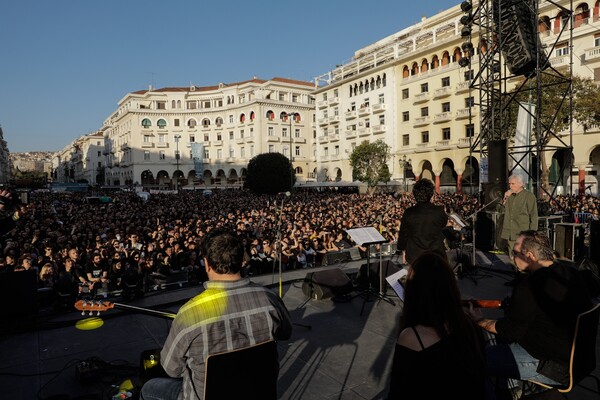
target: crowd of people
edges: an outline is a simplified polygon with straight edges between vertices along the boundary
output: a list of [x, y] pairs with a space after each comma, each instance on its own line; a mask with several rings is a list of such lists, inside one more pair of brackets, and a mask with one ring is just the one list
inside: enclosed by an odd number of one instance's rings
[[[356, 245], [346, 233], [349, 228], [375, 226], [390, 243], [396, 243], [404, 210], [416, 204], [412, 194], [398, 193], [382, 193], [369, 196], [332, 190], [298, 190], [291, 196], [257, 196], [243, 190], [218, 190], [207, 196], [199, 191], [182, 191], [177, 194], [154, 194], [146, 201], [131, 192], [114, 192], [104, 194], [110, 197], [110, 202], [88, 202], [89, 194], [39, 191], [31, 194], [28, 206], [13, 204], [7, 200], [0, 207], [5, 214], [0, 241], [0, 273], [35, 269], [40, 288], [54, 288], [61, 292], [89, 292], [131, 289], [145, 291], [158, 287], [163, 277], [183, 271], [188, 273], [190, 283], [206, 281], [199, 244], [206, 234], [215, 229], [234, 231], [243, 241], [246, 252], [243, 274], [252, 275], [271, 272], [280, 267], [284, 270], [320, 265], [328, 252], [339, 252], [355, 246], [363, 257], [366, 250]], [[477, 196], [453, 194], [435, 194], [432, 203], [442, 206], [446, 213], [459, 215], [465, 221], [482, 206]], [[554, 204], [556, 212], [564, 212], [563, 208], [586, 212], [596, 219], [600, 204], [598, 197], [558, 197]]]

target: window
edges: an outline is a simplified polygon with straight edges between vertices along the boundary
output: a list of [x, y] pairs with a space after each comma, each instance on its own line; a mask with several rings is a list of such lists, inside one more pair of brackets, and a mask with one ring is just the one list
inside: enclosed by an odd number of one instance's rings
[[[233, 131], [229, 131], [229, 139], [232, 140], [234, 139], [234, 133]], [[240, 137], [243, 138], [243, 130], [241, 130], [241, 134]]]
[[210, 157], [209, 149], [208, 148], [204, 148], [204, 157], [205, 159], [209, 159]]
[[196, 124], [196, 120], [192, 119], [190, 119], [187, 124], [189, 128], [195, 128], [197, 123]]
[[165, 154], [164, 150], [160, 150], [159, 153], [159, 160], [165, 160]]
[[144, 135], [143, 140], [144, 143], [151, 143], [151, 136], [149, 135]]
[[159, 143], [165, 143], [166, 141], [166, 135], [162, 134], [160, 135], [158, 135]]
[[465, 98], [465, 107], [467, 108], [474, 107], [475, 103], [474, 101], [474, 97], [473, 96]]
[[241, 147], [240, 150], [240, 156], [241, 158], [245, 158], [245, 147]]
[[203, 104], [203, 108], [211, 108], [211, 102], [209, 101], [204, 101]]
[[409, 97], [409, 89], [407, 88], [403, 89], [402, 90], [402, 99], [408, 99]]
[[595, 34], [594, 41], [594, 47], [599, 47], [600, 45], [600, 34]]
[[298, 102], [298, 96], [297, 94], [293, 94], [292, 97], [292, 102]]
[[429, 143], [429, 131], [425, 131], [421, 132], [421, 142], [424, 143]]
[[450, 85], [450, 77], [444, 77], [441, 79], [441, 83], [442, 87], [449, 87]]
[[339, 155], [339, 145], [335, 145], [334, 150], [334, 155]]
[[235, 158], [235, 151], [233, 147], [230, 147], [229, 150], [229, 157], [231, 158]]
[[442, 112], [450, 112], [450, 102], [445, 102], [443, 103], [442, 104]]
[[384, 104], [385, 102], [385, 98], [384, 94], [380, 94], [378, 97], [378, 100], [379, 104]]
[[220, 160], [223, 158], [222, 149], [218, 148], [220, 149], [217, 149], [217, 159]]
[[409, 115], [409, 111], [404, 111], [402, 114], [402, 121], [404, 122], [408, 122], [410, 118]]
[[442, 131], [442, 140], [450, 140], [451, 138], [451, 132], [450, 128], [443, 128]]
[[402, 137], [402, 145], [405, 146], [409, 146], [410, 143], [409, 138], [409, 134], [403, 134]]
[[328, 99], [327, 93], [325, 91], [322, 95], [323, 101], [327, 101]]
[[157, 101], [156, 104], [157, 105], [157, 109], [161, 110], [165, 110], [166, 108], [166, 102], [164, 101]]
[[206, 133], [204, 135], [204, 142], [209, 142], [209, 135], [210, 134]]
[[295, 156], [300, 156], [301, 154], [300, 150], [300, 146], [295, 146], [295, 151], [294, 149]]
[[474, 124], [469, 124], [465, 125], [465, 137], [469, 138], [470, 137], [474, 137], [475, 131]]
[[335, 90], [334, 88], [333, 95], [334, 97], [338, 97], [339, 96], [339, 92], [337, 88]]
[[253, 157], [254, 155], [254, 145], [251, 145], [250, 148], [250, 157]]
[[296, 138], [300, 138], [300, 129], [298, 128], [295, 129], [294, 137]]
[[216, 126], [219, 127], [223, 124], [223, 119], [221, 117], [217, 117], [215, 121]]
[[195, 101], [187, 101], [186, 106], [187, 109], [196, 109], [197, 107], [197, 102]]
[[425, 117], [429, 115], [428, 108], [429, 107], [424, 107], [422, 108], [421, 109], [421, 117]]
[[424, 83], [422, 84], [421, 85], [421, 93], [427, 93], [429, 91], [428, 88], [428, 83]]
[[229, 115], [229, 121], [230, 125], [232, 123], [234, 123], [234, 117], [233, 115]]
[[272, 127], [268, 127], [268, 136], [274, 136], [274, 128]]
[[385, 125], [385, 115], [380, 115], [379, 118], [379, 124], [381, 125]]
[[148, 119], [146, 118], [142, 120], [142, 124], [143, 128], [147, 129], [148, 128], [151, 126], [151, 121]]
[[[240, 132], [240, 138], [243, 139], [244, 137], [244, 129], [241, 129]], [[233, 136], [233, 132], [230, 132], [230, 139], [231, 139], [235, 138]]]
[[287, 137], [288, 131], [287, 132], [287, 128], [284, 127], [283, 129], [282, 127], [282, 137]]
[[97, 157], [101, 157], [101, 151], [97, 151]]
[[324, 147], [324, 156], [328, 156], [329, 154], [329, 152], [328, 147]]
[[219, 131], [217, 134], [217, 141], [221, 141], [222, 139], [222, 135]]
[[268, 148], [268, 152], [271, 153], [275, 152], [274, 151], [274, 146], [273, 144], [269, 144]]
[[144, 160], [146, 161], [150, 160], [150, 151], [146, 150], [145, 152], [144, 150]]
[[285, 101], [285, 93], [279, 93], [278, 97], [279, 101]]
[[565, 56], [569, 54], [569, 48], [567, 44], [558, 44], [556, 50], [556, 55], [557, 57], [561, 56]]
[[469, 81], [473, 79], [474, 77], [474, 72], [473, 70], [469, 70], [464, 72], [464, 77], [465, 81]]
[[180, 125], [180, 121], [177, 117], [177, 119], [174, 119], [174, 125], [175, 127], [179, 127]]
[[159, 128], [159, 129], [163, 129], [165, 128], [167, 124], [165, 120], [163, 119], [159, 119], [157, 123], [157, 124]]

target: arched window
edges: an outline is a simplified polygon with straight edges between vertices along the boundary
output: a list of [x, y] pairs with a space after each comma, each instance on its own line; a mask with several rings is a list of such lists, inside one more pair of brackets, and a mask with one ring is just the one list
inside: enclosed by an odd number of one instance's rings
[[215, 121], [216, 126], [219, 127], [223, 124], [223, 119], [221, 117], [217, 117]]
[[359, 86], [359, 92], [361, 95], [364, 91], [364, 85], [362, 81]]
[[301, 120], [301, 115], [299, 113], [295, 113], [294, 117], [293, 118], [295, 123], [299, 123]]
[[269, 121], [273, 121], [274, 120], [274, 116], [275, 116], [273, 111], [272, 110], [268, 110], [266, 114], [266, 116]]
[[144, 129], [145, 128], [149, 128], [151, 126], [151, 122], [150, 119], [146, 118], [144, 119], [143, 119], [141, 123]]
[[448, 52], [446, 51], [445, 51], [442, 56], [442, 66], [445, 66], [449, 64], [450, 62], [450, 56]]
[[373, 78], [371, 78], [370, 85], [371, 90], [374, 90], [375, 88], [375, 79]]
[[386, 75], [385, 73], [383, 74], [382, 83], [383, 87], [386, 87], [387, 81]]
[[377, 76], [376, 83], [376, 87], [379, 88], [381, 87], [381, 77], [379, 76]]
[[285, 112], [281, 112], [280, 115], [280, 119], [285, 122], [288, 120], [288, 114]]
[[405, 65], [403, 68], [403, 70], [402, 74], [403, 78], [408, 78], [410, 75], [410, 71], [408, 67], [408, 66]]
[[159, 128], [159, 129], [163, 129], [165, 128], [167, 124], [165, 120], [163, 119], [159, 119], [157, 123], [157, 124]]
[[176, 108], [176, 101], [174, 100], [173, 99], [171, 103], [171, 107], [172, 109]]
[[453, 62], [458, 62], [462, 58], [462, 54], [461, 49], [457, 47], [458, 48], [455, 48], [453, 56]]
[[239, 119], [240, 123], [245, 123], [245, 114], [243, 113], [241, 114]]
[[195, 128], [197, 124], [197, 121], [194, 119], [189, 119], [187, 122], [187, 126], [190, 128]]
[[250, 121], [253, 122], [255, 118], [255, 114], [253, 110], [250, 114]]
[[202, 126], [205, 127], [209, 127], [210, 125], [210, 120], [208, 118], [204, 118], [202, 121]]
[[411, 76], [417, 75], [419, 72], [419, 67], [417, 63], [413, 63], [411, 71]]
[[364, 84], [365, 90], [365, 92], [368, 92], [370, 87], [369, 85], [369, 81], [367, 80], [366, 79]]
[[435, 69], [439, 67], [440, 61], [439, 63], [439, 59], [437, 55], [434, 55], [432, 58], [431, 65], [431, 69]]

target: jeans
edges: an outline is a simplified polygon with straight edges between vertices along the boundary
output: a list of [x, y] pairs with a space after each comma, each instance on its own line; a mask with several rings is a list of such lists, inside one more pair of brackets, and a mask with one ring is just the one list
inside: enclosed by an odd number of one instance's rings
[[523, 380], [533, 380], [542, 383], [558, 385], [559, 383], [537, 372], [539, 360], [530, 355], [526, 350], [517, 343], [505, 344], [500, 343], [498, 344], [486, 347], [486, 362], [489, 375], [504, 378], [509, 378]]
[[182, 379], [172, 378], [152, 378], [143, 385], [140, 400], [179, 400], [183, 398], [182, 389]]

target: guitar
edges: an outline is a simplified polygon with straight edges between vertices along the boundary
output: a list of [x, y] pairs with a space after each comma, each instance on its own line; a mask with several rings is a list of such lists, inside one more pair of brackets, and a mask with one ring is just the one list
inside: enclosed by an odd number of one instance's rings
[[486, 300], [471, 299], [467, 300], [462, 300], [462, 305], [467, 308], [471, 303], [474, 308], [492, 308], [501, 309], [506, 308], [505, 302], [500, 300]]
[[97, 316], [102, 312], [115, 308], [120, 309], [139, 312], [155, 316], [158, 316], [166, 318], [174, 319], [177, 314], [145, 308], [125, 304], [115, 303], [99, 300], [79, 300], [73, 305], [77, 310], [82, 311], [82, 315], [85, 315], [87, 311], [91, 317], [95, 311]]

